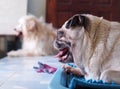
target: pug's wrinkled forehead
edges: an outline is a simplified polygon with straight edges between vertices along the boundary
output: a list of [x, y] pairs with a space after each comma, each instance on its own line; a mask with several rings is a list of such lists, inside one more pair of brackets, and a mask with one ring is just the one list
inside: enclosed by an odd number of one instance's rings
[[69, 29], [69, 28], [73, 27], [77, 27], [82, 26], [86, 27], [87, 23], [87, 19], [86, 16], [85, 16], [81, 14], [77, 14], [73, 16], [65, 23], [65, 28]]

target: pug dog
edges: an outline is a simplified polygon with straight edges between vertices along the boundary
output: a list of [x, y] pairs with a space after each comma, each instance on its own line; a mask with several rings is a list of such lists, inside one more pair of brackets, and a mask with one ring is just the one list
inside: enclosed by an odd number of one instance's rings
[[101, 80], [104, 82], [110, 82], [108, 83], [114, 82], [120, 84], [120, 24], [119, 22], [109, 21], [105, 19], [102, 17], [98, 17], [93, 15], [87, 14], [76, 14], [66, 21], [60, 29], [58, 29], [57, 33], [57, 37], [55, 42], [55, 46], [59, 51], [58, 55], [57, 55], [61, 61], [72, 60], [73, 60], [77, 68], [74, 68], [66, 66], [63, 67], [66, 72], [70, 72], [76, 75], [83, 76], [84, 76], [86, 80], [92, 79], [93, 80], [97, 80], [95, 81]]

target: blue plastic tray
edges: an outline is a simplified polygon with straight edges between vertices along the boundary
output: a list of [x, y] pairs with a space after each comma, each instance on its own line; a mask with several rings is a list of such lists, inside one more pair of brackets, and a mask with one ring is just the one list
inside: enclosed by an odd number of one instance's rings
[[66, 78], [67, 74], [62, 70], [62, 68], [59, 69], [58, 68], [54, 75], [48, 87], [50, 89], [70, 89], [66, 87]]
[[61, 68], [57, 70], [52, 79], [49, 85], [49, 89], [81, 89], [85, 88], [90, 89], [120, 89], [120, 85], [113, 83], [104, 83], [101, 81], [96, 82], [94, 81], [89, 80], [87, 81], [82, 77], [76, 77], [70, 74], [68, 75], [61, 69], [63, 68]]

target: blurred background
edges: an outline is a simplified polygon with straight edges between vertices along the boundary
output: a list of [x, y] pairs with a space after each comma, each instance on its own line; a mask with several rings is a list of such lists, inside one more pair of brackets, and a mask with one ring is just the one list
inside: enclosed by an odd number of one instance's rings
[[73, 15], [76, 14], [91, 14], [102, 17], [111, 21], [116, 21], [120, 22], [120, 0], [1, 0], [0, 5], [0, 57], [2, 57], [6, 56], [6, 52], [7, 52], [13, 49], [17, 50], [18, 49], [21, 47], [21, 42], [19, 38], [15, 36], [15, 34], [13, 30], [17, 23], [18, 19], [24, 15], [28, 14], [32, 14], [39, 18], [40, 16], [44, 16], [46, 22], [52, 23], [54, 27], [58, 28], [61, 27], [64, 22]]
[[21, 42], [19, 38], [20, 37], [16, 37], [16, 34], [14, 30], [13, 30], [16, 25], [17, 25], [18, 19], [25, 15], [30, 14], [32, 14], [39, 18], [40, 16], [44, 16], [45, 18], [46, 9], [45, 11], [46, 7], [46, 0], [0, 0], [0, 58], [6, 56], [6, 53], [9, 51], [14, 49], [15, 50], [20, 48], [21, 46]]

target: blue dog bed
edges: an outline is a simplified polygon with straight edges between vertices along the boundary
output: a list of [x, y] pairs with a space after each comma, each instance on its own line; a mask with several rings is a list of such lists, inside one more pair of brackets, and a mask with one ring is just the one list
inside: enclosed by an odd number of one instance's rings
[[87, 80], [87, 81], [83, 78], [85, 77], [75, 77], [74, 75], [74, 78], [71, 74], [70, 77], [72, 77], [69, 84], [68, 83], [68, 88], [71, 89], [80, 89], [84, 88], [91, 89], [120, 89], [120, 85], [113, 83], [103, 83], [101, 80], [96, 82], [97, 81]]
[[54, 75], [49, 85], [49, 89], [85, 89], [83, 88], [92, 89], [120, 89], [120, 85], [113, 83], [103, 83], [101, 80], [96, 82], [97, 81], [87, 80], [87, 81], [83, 78], [85, 77], [78, 77], [71, 74], [66, 74], [63, 70], [62, 68], [59, 68]]

